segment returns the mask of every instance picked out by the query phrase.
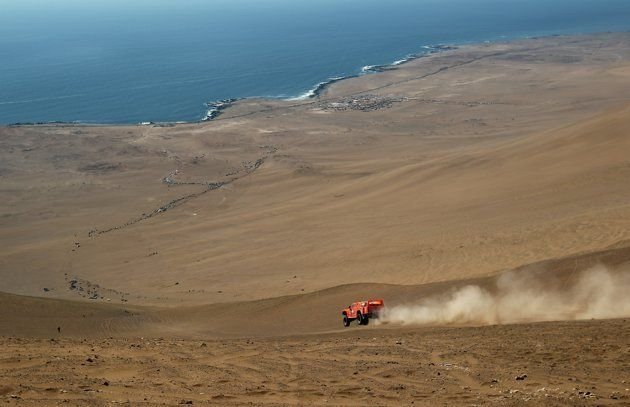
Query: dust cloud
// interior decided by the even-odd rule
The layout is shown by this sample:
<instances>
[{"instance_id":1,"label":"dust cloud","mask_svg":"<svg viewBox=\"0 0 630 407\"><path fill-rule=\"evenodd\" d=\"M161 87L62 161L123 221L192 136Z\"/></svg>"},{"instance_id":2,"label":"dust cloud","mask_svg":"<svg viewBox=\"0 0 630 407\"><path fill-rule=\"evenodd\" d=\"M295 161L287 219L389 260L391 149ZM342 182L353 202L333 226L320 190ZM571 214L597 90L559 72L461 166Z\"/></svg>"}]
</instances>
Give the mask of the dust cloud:
<instances>
[{"instance_id":1,"label":"dust cloud","mask_svg":"<svg viewBox=\"0 0 630 407\"><path fill-rule=\"evenodd\" d=\"M541 273L510 272L502 275L497 279L496 287L489 289L476 285L468 285L440 296L431 297L412 305L400 305L387 308L383 311L379 323L419 324L502 324L506 323L630 317L630 272L611 272L603 266L597 266L565 279L566 281L553 283Z\"/></svg>"}]
</instances>

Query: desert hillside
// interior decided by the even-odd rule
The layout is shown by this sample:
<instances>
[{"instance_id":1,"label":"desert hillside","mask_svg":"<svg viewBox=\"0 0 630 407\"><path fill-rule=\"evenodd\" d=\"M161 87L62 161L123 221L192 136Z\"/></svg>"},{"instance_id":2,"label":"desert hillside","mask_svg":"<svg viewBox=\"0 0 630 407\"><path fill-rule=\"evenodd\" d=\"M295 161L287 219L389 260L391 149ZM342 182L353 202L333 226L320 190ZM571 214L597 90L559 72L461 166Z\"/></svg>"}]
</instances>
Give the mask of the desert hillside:
<instances>
[{"instance_id":1,"label":"desert hillside","mask_svg":"<svg viewBox=\"0 0 630 407\"><path fill-rule=\"evenodd\" d=\"M97 127L67 126L8 127L0 129L2 242L0 291L40 297L142 305L175 306L252 300L308 293L345 284L368 283L413 285L490 276L525 264L605 249L630 238L628 230L629 120L628 42L625 34L533 40L515 43L465 47L413 61L396 70L337 83L316 101L286 103L262 101L241 102L211 123L174 126Z\"/></svg>"},{"instance_id":2,"label":"desert hillside","mask_svg":"<svg viewBox=\"0 0 630 407\"><path fill-rule=\"evenodd\" d=\"M452 48L383 72L334 83L313 99L302 101L245 100L234 104L212 122L123 126L42 125L0 127L0 377L0 397L14 405L108 405L112 403L243 405L376 404L607 405L628 403L630 284L630 39L629 33L556 37ZM342 327L340 310L351 302L371 297L384 297L387 307L381 318L365 326Z\"/></svg>"}]
</instances>

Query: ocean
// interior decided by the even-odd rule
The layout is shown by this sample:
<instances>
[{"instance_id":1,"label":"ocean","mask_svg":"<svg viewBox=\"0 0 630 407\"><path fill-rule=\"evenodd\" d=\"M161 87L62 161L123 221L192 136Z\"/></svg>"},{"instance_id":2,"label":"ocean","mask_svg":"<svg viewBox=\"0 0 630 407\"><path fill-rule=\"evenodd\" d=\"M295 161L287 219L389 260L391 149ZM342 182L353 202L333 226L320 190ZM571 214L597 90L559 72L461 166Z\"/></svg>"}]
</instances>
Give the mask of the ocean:
<instances>
[{"instance_id":1,"label":"ocean","mask_svg":"<svg viewBox=\"0 0 630 407\"><path fill-rule=\"evenodd\" d=\"M227 0L93 0L89 1L69 0L43 1L31 0L0 0L0 124L55 121L110 124L119 123L197 121L206 117L209 109L207 103L225 99L253 97L286 98L307 98L317 84L335 78L361 74L364 66L388 64L412 54L427 52L435 45L501 41L548 35L630 30L630 0Z\"/></svg>"}]
</instances>

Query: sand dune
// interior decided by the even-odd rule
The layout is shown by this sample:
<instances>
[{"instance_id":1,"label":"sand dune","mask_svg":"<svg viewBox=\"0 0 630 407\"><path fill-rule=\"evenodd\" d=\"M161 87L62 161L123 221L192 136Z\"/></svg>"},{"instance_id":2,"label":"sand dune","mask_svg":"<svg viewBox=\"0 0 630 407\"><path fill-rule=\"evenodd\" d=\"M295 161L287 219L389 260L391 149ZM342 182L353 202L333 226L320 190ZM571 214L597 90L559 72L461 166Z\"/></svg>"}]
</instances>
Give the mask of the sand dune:
<instances>
[{"instance_id":1,"label":"sand dune","mask_svg":"<svg viewBox=\"0 0 630 407\"><path fill-rule=\"evenodd\" d=\"M443 403L496 405L604 403L630 399L621 377L628 377L624 286L630 266L630 81L630 36L626 33L552 38L464 47L422 58L391 71L338 82L314 100L298 102L250 100L237 103L212 123L144 126L21 126L0 128L0 353L0 375L11 378L0 389L10 403L50 404L63 400L77 404L123 401L174 404L183 400L216 404L357 404ZM349 301L381 296L394 311L387 324L342 328L339 312ZM507 317L496 311L512 291L531 296L537 310ZM487 307L463 306L479 311L471 318L440 313L457 302L473 286ZM593 317L619 320L500 326L493 324ZM582 302L606 306L607 312L591 313L572 310ZM384 341L363 353L353 342ZM61 385L48 368L52 365L69 381ZM520 283L504 290L506 276L518 276ZM354 376L365 376L367 385L352 385ZM598 280L585 291L579 289L594 275ZM610 298L618 298L616 312L610 312ZM410 322L429 325L421 328L404 328ZM532 379L514 380L526 372Z\"/></svg>"},{"instance_id":2,"label":"sand dune","mask_svg":"<svg viewBox=\"0 0 630 407\"><path fill-rule=\"evenodd\" d=\"M174 126L102 127L60 126L10 127L1 129L2 245L0 291L37 297L156 307L186 307L281 298L299 298L308 308L307 294L322 295L331 287L354 287L358 284L417 285L490 277L531 263L599 252L630 239L628 193L630 110L623 73L628 68L619 55L630 56L626 34L543 39L506 44L466 47L411 62L397 70L336 83L318 100L299 103L248 101L236 105L213 123ZM329 307L328 312L349 301L344 291ZM239 321L225 331L238 332ZM233 321L248 317L242 312Z\"/></svg>"},{"instance_id":3,"label":"sand dune","mask_svg":"<svg viewBox=\"0 0 630 407\"><path fill-rule=\"evenodd\" d=\"M311 293L271 298L254 301L210 304L198 306L167 308L79 302L0 294L0 302L3 311L0 315L0 336L30 336L42 338L158 337L193 338L275 337L289 335L336 333L349 331L341 325L340 310L354 300L372 297L386 298L388 307L396 312L405 307L405 321L396 316L385 320L385 324L372 324L369 329L396 329L408 324L436 326L444 324L458 326L558 320L589 319L593 317L619 317L630 305L626 296L630 267L630 247L624 244L617 248L531 264L494 276L420 285L370 284L351 284L333 287ZM425 320L413 316L413 308L426 303L447 305L453 294L472 286L491 294L512 289L528 298L530 308L510 317L492 319L498 310L492 310L469 319L440 320L440 312ZM597 279L586 296L573 290L584 277L602 272L603 266L610 280ZM585 316L584 311L589 309L589 302L596 306L602 305L600 300L605 300L603 305L616 301L608 313ZM616 281L617 298L605 298L612 293L603 290L609 280ZM464 305L466 311L474 310L474 303ZM566 312L572 305L578 305L577 312ZM560 295L554 302L546 301L556 294ZM505 286L507 276L514 284ZM546 307L547 312L541 312L541 306Z\"/></svg>"},{"instance_id":4,"label":"sand dune","mask_svg":"<svg viewBox=\"0 0 630 407\"><path fill-rule=\"evenodd\" d=\"M558 108L567 114L528 111L541 105L535 93L520 93L535 79L540 82L556 80L556 72L545 78L530 74L510 78L514 103L471 106L408 101L374 112L329 112L325 115L311 115L312 105L300 107L294 114L219 121L207 125L166 128L3 128L4 160L3 192L10 198L3 203L3 291L38 296L47 287L49 297L80 299L67 283L76 277L103 288L103 298L140 304L173 305L241 301L308 292L342 284L359 282L416 284L484 276L532 262L603 248L628 238L626 172L628 109L616 103L625 91L617 76L609 76L608 95L573 98L573 94L602 86L597 64L572 82L570 95L562 88L554 92ZM496 67L487 60L431 80L449 83L478 71L511 71L503 65ZM457 86L457 100L485 99L474 84ZM423 64L444 64L439 58L428 58ZM487 84L488 94L505 83ZM207 184L228 183L209 192ZM164 184L164 178L185 184ZM518 112L528 118L511 120ZM452 91L444 84L441 93ZM257 159L265 162L254 169Z\"/></svg>"}]
</instances>

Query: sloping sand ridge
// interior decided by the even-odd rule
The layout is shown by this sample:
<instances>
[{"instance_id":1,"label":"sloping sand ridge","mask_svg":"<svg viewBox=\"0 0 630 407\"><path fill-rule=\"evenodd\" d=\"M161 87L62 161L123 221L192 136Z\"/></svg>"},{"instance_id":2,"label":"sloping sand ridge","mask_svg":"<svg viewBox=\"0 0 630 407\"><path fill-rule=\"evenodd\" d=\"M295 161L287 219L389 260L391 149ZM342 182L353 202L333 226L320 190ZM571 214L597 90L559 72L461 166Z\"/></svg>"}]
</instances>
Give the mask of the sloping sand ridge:
<instances>
[{"instance_id":1,"label":"sloping sand ridge","mask_svg":"<svg viewBox=\"0 0 630 407\"><path fill-rule=\"evenodd\" d=\"M213 121L201 124L138 126L24 126L0 128L0 274L0 373L7 379L0 392L11 403L39 405L65 400L78 404L123 401L176 404L183 400L221 405L250 403L274 405L325 404L478 404L517 405L526 401L541 405L628 403L628 340L630 251L630 34L604 34L463 47L413 61L394 70L334 83L317 99L295 102L256 100L238 102ZM343 329L338 311L350 302L368 297L383 297L390 308L386 323ZM585 320L531 324L539 321Z\"/></svg>"}]
</instances>

